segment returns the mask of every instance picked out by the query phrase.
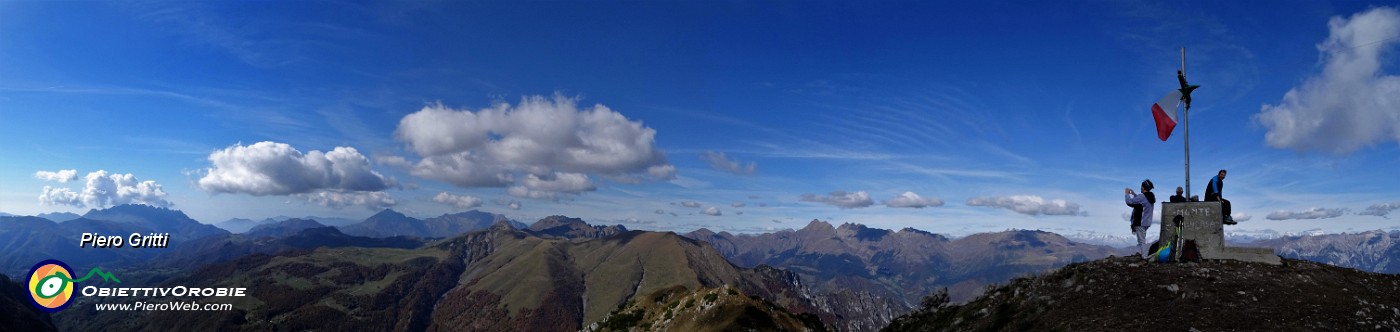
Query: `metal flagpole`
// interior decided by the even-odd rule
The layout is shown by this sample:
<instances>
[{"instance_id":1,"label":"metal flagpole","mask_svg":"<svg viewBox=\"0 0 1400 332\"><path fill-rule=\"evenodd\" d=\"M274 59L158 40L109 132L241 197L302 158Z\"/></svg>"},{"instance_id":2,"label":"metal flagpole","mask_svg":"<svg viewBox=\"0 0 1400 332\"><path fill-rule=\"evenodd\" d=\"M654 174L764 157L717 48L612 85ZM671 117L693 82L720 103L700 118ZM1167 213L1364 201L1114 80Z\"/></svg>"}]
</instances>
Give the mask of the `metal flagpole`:
<instances>
[{"instance_id":1,"label":"metal flagpole","mask_svg":"<svg viewBox=\"0 0 1400 332\"><path fill-rule=\"evenodd\" d=\"M1191 198L1190 173L1189 142L1189 112L1190 104L1188 100L1183 107L1184 142L1185 158L1185 192L1184 197ZM1185 78L1185 48L1181 47L1181 59L1180 82L1183 89L1187 88Z\"/></svg>"}]
</instances>

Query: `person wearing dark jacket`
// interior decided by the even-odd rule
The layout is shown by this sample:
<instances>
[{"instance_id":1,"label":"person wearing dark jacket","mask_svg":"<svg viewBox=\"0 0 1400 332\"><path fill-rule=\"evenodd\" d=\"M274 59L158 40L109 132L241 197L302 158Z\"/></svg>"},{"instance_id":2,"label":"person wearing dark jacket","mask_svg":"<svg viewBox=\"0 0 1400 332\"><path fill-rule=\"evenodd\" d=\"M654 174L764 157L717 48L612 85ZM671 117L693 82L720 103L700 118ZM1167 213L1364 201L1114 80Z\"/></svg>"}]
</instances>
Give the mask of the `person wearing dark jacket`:
<instances>
[{"instance_id":1,"label":"person wearing dark jacket","mask_svg":"<svg viewBox=\"0 0 1400 332\"><path fill-rule=\"evenodd\" d=\"M1173 203L1184 202L1188 201L1183 195L1183 188L1179 186L1176 189L1176 194L1169 197L1169 201Z\"/></svg>"},{"instance_id":2,"label":"person wearing dark jacket","mask_svg":"<svg viewBox=\"0 0 1400 332\"><path fill-rule=\"evenodd\" d=\"M1146 242L1146 231L1152 224L1154 213L1154 207L1156 202L1155 195L1151 191L1154 185L1148 180L1144 180L1140 187L1142 194L1136 194L1129 188L1125 188L1125 204L1133 208L1130 218L1132 223L1131 228L1138 241L1139 255L1144 258L1149 258L1151 254L1148 250L1148 245Z\"/></svg>"},{"instance_id":3,"label":"person wearing dark jacket","mask_svg":"<svg viewBox=\"0 0 1400 332\"><path fill-rule=\"evenodd\" d=\"M1231 204L1229 200L1224 199L1222 194L1223 186L1223 181L1226 177L1227 172L1225 169L1221 169L1216 177L1211 179L1206 189L1205 196L1205 201L1217 201L1221 202L1223 218L1223 223L1227 225L1234 225L1238 223L1233 220L1231 214Z\"/></svg>"}]
</instances>

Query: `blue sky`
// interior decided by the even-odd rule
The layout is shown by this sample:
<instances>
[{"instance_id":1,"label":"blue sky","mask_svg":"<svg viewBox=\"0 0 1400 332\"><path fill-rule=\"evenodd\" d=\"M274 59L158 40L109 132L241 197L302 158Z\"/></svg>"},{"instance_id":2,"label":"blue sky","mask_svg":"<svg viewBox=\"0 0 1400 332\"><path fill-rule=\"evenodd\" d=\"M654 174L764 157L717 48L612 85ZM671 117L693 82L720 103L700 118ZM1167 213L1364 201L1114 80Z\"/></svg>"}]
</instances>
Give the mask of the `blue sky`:
<instances>
[{"instance_id":1,"label":"blue sky","mask_svg":"<svg viewBox=\"0 0 1400 332\"><path fill-rule=\"evenodd\" d=\"M1148 107L1175 86L1181 46L1187 48L1187 74L1198 89L1191 115L1193 192L1200 194L1215 169L1230 168L1225 195L1233 201L1240 231L1349 232L1397 227L1387 214L1400 204L1400 146L1400 15L1395 2L1098 2L1024 3L646 2L413 2L364 5L320 2L144 3L1 1L0 8L0 210L7 213L76 212L127 202L172 206L202 221L308 215L362 218L387 206L422 218L476 207L528 222L554 213L642 229L687 231L699 228L748 232L801 227L813 219L960 234L1016 228L1126 235L1121 190L1150 177L1162 200L1183 182L1181 126L1166 143L1158 140Z\"/></svg>"}]
</instances>

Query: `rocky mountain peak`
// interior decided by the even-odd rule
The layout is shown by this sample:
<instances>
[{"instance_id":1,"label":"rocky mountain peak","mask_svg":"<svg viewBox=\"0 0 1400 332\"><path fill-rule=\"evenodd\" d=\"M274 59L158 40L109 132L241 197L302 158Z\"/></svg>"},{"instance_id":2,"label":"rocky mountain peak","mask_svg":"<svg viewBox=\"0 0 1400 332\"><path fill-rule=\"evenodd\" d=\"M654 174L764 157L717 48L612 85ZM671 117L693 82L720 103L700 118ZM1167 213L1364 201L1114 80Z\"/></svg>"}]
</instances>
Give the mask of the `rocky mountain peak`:
<instances>
[{"instance_id":1,"label":"rocky mountain peak","mask_svg":"<svg viewBox=\"0 0 1400 332\"><path fill-rule=\"evenodd\" d=\"M799 231L813 233L832 233L836 230L831 224L817 219L813 219L810 223Z\"/></svg>"},{"instance_id":2,"label":"rocky mountain peak","mask_svg":"<svg viewBox=\"0 0 1400 332\"><path fill-rule=\"evenodd\" d=\"M1400 275L1370 273L1306 261L1286 259L1282 265L1223 260L1200 263L1168 264L1147 263L1135 257L1109 258L1068 265L1053 272L1033 277L1015 279L1005 285L990 289L981 297L962 305L950 305L945 294L936 293L923 301L923 305L912 313L896 319L883 331L1060 330L1165 330L1388 330L1400 328L1400 286Z\"/></svg>"}]
</instances>

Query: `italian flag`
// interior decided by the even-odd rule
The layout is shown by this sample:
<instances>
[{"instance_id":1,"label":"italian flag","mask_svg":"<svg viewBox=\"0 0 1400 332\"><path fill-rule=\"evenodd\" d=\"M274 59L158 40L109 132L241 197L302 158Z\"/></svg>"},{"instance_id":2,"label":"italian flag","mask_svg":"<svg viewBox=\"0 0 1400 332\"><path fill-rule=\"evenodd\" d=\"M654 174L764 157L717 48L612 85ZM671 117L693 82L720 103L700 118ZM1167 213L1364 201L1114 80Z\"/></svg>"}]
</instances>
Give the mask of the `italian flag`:
<instances>
[{"instance_id":1,"label":"italian flag","mask_svg":"<svg viewBox=\"0 0 1400 332\"><path fill-rule=\"evenodd\" d=\"M1173 90L1167 95L1151 106L1151 110L1156 124L1158 136L1162 141L1166 141L1174 129L1177 124L1176 115L1177 106L1181 98L1181 92L1177 90Z\"/></svg>"}]
</instances>

